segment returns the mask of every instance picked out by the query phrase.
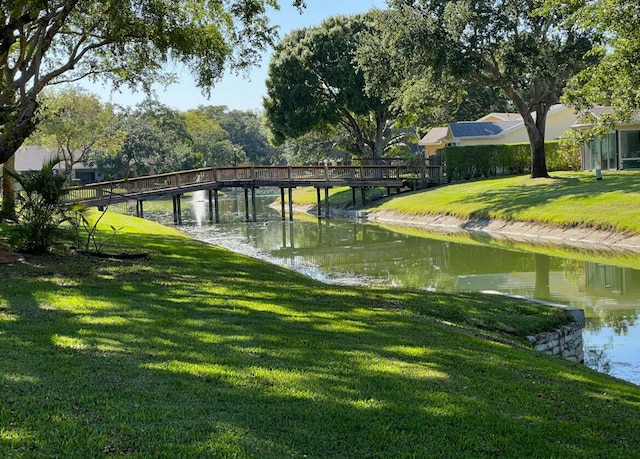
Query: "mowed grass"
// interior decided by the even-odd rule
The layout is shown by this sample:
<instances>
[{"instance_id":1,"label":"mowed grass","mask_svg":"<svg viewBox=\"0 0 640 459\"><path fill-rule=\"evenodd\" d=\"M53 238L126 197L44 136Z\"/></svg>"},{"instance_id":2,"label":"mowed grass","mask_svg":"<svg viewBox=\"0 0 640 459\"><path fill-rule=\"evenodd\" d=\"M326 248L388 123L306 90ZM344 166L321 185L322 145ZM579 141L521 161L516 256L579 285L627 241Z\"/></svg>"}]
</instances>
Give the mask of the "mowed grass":
<instances>
[{"instance_id":1,"label":"mowed grass","mask_svg":"<svg viewBox=\"0 0 640 459\"><path fill-rule=\"evenodd\" d=\"M619 171L603 173L603 180L596 180L594 173L562 172L553 173L553 179L534 179L524 176L480 180L453 184L399 196L375 206L371 210L390 210L410 215L444 214L464 218L486 218L525 221L559 226L584 227L635 233L640 233L640 172Z\"/></svg>"},{"instance_id":2,"label":"mowed grass","mask_svg":"<svg viewBox=\"0 0 640 459\"><path fill-rule=\"evenodd\" d=\"M387 457L631 457L640 447L640 388L564 360L541 355L528 348L524 336L567 321L562 310L479 294L449 295L418 291L327 286L290 271L191 240L175 230L131 217L109 214L103 224L122 228L111 251L149 252L149 260L110 260L78 255L30 257L23 264L0 266L0 457Z\"/></svg>"}]
</instances>

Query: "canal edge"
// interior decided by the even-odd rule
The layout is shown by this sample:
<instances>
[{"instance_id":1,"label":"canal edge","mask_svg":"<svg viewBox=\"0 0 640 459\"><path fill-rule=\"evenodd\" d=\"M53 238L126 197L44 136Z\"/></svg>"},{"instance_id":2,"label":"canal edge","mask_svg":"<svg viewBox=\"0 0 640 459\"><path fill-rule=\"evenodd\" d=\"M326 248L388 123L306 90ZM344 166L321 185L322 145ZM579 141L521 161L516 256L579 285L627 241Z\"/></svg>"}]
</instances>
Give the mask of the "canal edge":
<instances>
[{"instance_id":1,"label":"canal edge","mask_svg":"<svg viewBox=\"0 0 640 459\"><path fill-rule=\"evenodd\" d=\"M552 330L544 331L527 337L528 342L538 351L550 355L556 355L561 356L571 361L584 364L584 347L582 334L582 330L586 324L584 310L579 308L517 295L508 294L492 290L485 290L480 293L507 297L522 300L547 306L560 308L566 311L574 319L571 323L560 326Z\"/></svg>"}]
</instances>

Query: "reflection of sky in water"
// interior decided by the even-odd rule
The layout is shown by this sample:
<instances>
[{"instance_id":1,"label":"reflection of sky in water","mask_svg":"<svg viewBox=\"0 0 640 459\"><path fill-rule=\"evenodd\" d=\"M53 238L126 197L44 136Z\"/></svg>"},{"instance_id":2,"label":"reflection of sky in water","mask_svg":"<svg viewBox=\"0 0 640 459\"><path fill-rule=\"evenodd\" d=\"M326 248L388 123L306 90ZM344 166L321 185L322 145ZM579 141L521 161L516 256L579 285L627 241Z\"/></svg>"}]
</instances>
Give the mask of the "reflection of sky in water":
<instances>
[{"instance_id":1,"label":"reflection of sky in water","mask_svg":"<svg viewBox=\"0 0 640 459\"><path fill-rule=\"evenodd\" d=\"M607 326L600 328L597 332L587 329L583 330L583 334L586 363L591 367L608 373L614 376L640 384L640 324L627 327L626 333L622 334L613 327Z\"/></svg>"},{"instance_id":2,"label":"reflection of sky in water","mask_svg":"<svg viewBox=\"0 0 640 459\"><path fill-rule=\"evenodd\" d=\"M583 331L586 364L598 370L640 384L640 326L638 316L640 309L640 271L631 269L547 256L481 244L466 244L404 235L376 226L339 219L282 221L279 211L266 207L275 197L258 197L257 223L245 222L246 214L243 192L230 193L220 199L220 224L211 225L207 192L202 191L183 201L183 230L198 239L256 258L293 269L323 282L342 285L359 285L406 286L432 291L468 291L493 290L570 305L584 309L587 317L587 328Z\"/></svg>"}]
</instances>

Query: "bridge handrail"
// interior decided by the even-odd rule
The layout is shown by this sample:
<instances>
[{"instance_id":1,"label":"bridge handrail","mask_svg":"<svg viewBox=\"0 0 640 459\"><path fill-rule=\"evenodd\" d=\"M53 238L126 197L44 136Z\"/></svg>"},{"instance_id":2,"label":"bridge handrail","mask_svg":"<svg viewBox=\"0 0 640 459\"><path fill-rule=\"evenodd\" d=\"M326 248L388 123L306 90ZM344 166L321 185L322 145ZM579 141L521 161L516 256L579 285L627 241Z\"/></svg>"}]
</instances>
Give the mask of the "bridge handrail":
<instances>
[{"instance_id":1,"label":"bridge handrail","mask_svg":"<svg viewBox=\"0 0 640 459\"><path fill-rule=\"evenodd\" d=\"M80 186L70 187L71 196L75 199L85 201L103 200L109 194L125 195L156 191L181 189L181 187L202 184L211 184L247 181L249 183L257 181L281 183L285 185L292 182L363 182L379 180L401 180L409 170L403 165L368 165L346 166L313 165L311 166L250 166L201 168L183 171L99 182ZM441 167L426 166L425 175L431 179L442 176Z\"/></svg>"}]
</instances>

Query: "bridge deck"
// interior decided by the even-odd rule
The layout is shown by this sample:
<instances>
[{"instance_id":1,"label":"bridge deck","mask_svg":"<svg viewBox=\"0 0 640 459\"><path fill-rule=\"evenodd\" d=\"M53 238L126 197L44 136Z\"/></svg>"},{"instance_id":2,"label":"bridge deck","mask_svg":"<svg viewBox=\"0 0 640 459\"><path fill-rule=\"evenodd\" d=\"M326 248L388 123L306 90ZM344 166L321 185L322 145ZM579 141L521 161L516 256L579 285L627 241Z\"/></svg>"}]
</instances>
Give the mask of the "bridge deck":
<instances>
[{"instance_id":1,"label":"bridge deck","mask_svg":"<svg viewBox=\"0 0 640 459\"><path fill-rule=\"evenodd\" d=\"M249 166L222 168L207 168L97 183L71 188L71 195L74 199L84 202L90 206L99 206L131 200L141 201L168 195L176 195L199 190L213 190L230 187L254 188L265 187L295 188L302 187L330 188L340 186L348 186L354 188L381 187L403 187L405 181L416 177L409 175L402 166L388 165L364 166L267 166L263 167ZM429 184L440 184L442 175L440 166L427 166L425 177Z\"/></svg>"}]
</instances>

